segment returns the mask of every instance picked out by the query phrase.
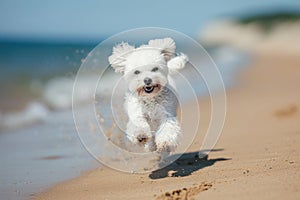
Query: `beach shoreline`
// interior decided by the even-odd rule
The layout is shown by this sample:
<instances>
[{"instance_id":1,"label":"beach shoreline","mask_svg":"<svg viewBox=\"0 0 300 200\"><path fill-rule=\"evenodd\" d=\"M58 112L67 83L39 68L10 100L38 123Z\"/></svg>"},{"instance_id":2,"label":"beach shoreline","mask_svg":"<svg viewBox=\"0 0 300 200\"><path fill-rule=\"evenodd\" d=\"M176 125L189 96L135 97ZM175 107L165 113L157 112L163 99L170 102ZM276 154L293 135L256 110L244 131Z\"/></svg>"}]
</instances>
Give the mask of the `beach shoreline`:
<instances>
[{"instance_id":1,"label":"beach shoreline","mask_svg":"<svg viewBox=\"0 0 300 200\"><path fill-rule=\"evenodd\" d=\"M282 199L300 199L300 190L298 186L300 179L300 157L299 153L300 131L299 123L300 117L300 94L298 90L300 83L300 58L293 55L273 53L269 51L253 53L253 60L249 67L240 72L236 86L227 90L227 115L223 132L214 150L210 154L207 161L195 162L180 163L177 167L171 169L162 177L154 177L149 174L132 174L119 172L106 167L102 167L88 172L77 178L57 184L43 192L30 197L34 199L170 199L176 197L191 199ZM199 100L202 116L202 131L208 125L210 117L210 102L208 97ZM190 147L188 152L198 151L202 141L198 136L194 145ZM180 169L188 169L190 173L176 173ZM185 109L189 109L188 105Z\"/></svg>"}]
</instances>

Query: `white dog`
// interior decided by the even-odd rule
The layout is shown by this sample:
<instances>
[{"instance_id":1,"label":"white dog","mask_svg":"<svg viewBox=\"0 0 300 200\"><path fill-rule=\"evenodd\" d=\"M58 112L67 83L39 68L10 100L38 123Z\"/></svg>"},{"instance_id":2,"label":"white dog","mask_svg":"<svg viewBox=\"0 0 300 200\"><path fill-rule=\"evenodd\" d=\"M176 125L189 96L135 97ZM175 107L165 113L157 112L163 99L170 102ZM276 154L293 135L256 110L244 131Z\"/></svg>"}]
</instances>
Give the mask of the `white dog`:
<instances>
[{"instance_id":1,"label":"white dog","mask_svg":"<svg viewBox=\"0 0 300 200\"><path fill-rule=\"evenodd\" d=\"M150 40L147 45L143 45L137 48L124 42L115 46L112 54L109 58L109 62L116 72L120 72L124 75L124 79L128 85L128 91L125 98L125 106L129 119L127 124L126 137L133 143L142 146L145 151L150 152L154 151L161 152L171 152L175 150L182 135L181 129L176 117L176 113L178 101L174 93L174 89L169 74L183 68L188 60L187 56L183 54L175 57L175 52L176 46L174 40L170 38L159 39Z\"/></svg>"}]
</instances>

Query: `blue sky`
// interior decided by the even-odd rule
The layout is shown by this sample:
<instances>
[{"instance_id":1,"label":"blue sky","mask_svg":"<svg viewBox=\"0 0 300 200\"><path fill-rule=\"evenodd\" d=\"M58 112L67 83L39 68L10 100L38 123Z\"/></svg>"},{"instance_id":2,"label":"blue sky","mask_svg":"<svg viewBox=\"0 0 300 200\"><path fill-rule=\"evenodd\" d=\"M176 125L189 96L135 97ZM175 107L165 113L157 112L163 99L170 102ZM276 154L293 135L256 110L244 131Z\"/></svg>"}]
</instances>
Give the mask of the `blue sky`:
<instances>
[{"instance_id":1,"label":"blue sky","mask_svg":"<svg viewBox=\"0 0 300 200\"><path fill-rule=\"evenodd\" d=\"M180 1L170 0L153 0L149 1L135 0L106 0L108 1L97 0L0 0L0 37L5 38L42 39L73 40L91 40L109 36L125 30L140 27L150 26L171 28L189 35L195 37L200 29L213 20L220 18L250 14L254 12L263 11L269 11L270 9L287 8L300 8L300 1L292 0L253 0L249 1L235 0L220 1L212 0L207 1L193 0Z\"/></svg>"}]
</instances>

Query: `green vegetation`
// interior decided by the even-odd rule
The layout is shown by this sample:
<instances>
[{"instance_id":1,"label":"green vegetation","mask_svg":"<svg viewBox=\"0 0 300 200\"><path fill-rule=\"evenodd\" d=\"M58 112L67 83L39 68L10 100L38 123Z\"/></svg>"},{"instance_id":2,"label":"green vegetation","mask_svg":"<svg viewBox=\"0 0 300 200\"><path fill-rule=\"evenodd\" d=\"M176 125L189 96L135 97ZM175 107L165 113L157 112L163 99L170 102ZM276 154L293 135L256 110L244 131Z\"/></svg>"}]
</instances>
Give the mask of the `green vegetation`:
<instances>
[{"instance_id":1,"label":"green vegetation","mask_svg":"<svg viewBox=\"0 0 300 200\"><path fill-rule=\"evenodd\" d=\"M262 29L266 31L270 31L273 27L281 23L287 22L291 22L300 21L300 13L296 13L280 12L281 13L262 14L252 16L248 17L240 18L242 19L237 20L237 22L243 25L248 25L246 24L254 23L260 25Z\"/></svg>"}]
</instances>

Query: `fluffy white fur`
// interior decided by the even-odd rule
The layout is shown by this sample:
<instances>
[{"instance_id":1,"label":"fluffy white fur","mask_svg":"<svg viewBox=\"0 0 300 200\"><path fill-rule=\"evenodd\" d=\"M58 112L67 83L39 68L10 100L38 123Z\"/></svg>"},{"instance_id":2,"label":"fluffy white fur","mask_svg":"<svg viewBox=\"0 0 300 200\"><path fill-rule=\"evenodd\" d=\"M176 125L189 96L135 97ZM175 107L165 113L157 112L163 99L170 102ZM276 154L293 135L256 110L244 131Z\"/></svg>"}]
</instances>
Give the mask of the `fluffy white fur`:
<instances>
[{"instance_id":1,"label":"fluffy white fur","mask_svg":"<svg viewBox=\"0 0 300 200\"><path fill-rule=\"evenodd\" d=\"M176 46L174 40L170 38L150 40L147 45L143 45L137 48L124 42L117 45L113 48L113 53L109 58L109 62L116 72L122 73L128 85L128 91L125 98L125 106L129 119L127 126L126 135L127 139L132 143L143 148L146 151L171 152L175 150L182 135L181 129L176 117L176 111L178 104L176 96L175 97L173 85L171 87L169 74L174 72L183 68L188 60L187 56L181 53L179 56L175 56L175 52Z\"/></svg>"}]
</instances>

